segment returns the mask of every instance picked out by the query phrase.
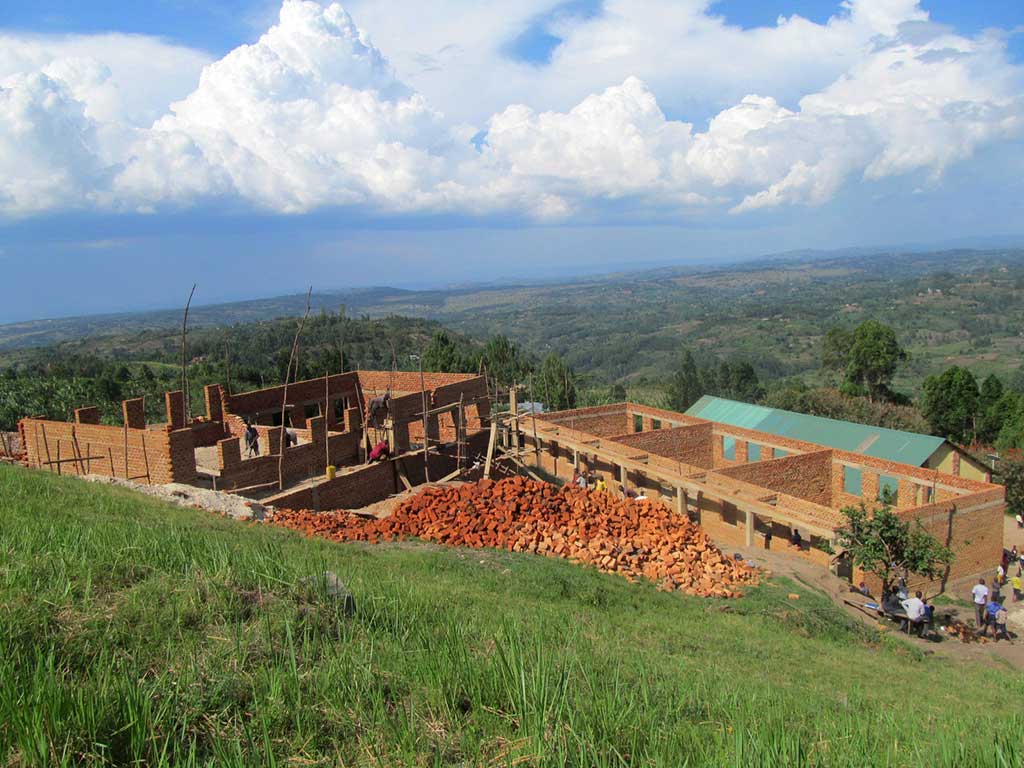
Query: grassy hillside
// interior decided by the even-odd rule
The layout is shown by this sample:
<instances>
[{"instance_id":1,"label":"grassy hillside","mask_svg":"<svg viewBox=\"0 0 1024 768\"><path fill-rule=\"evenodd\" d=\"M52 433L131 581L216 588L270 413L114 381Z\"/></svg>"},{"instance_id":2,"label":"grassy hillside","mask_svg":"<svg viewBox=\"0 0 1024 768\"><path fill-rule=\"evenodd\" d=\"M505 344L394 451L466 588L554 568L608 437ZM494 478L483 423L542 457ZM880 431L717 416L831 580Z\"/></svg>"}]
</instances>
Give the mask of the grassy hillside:
<instances>
[{"instance_id":1,"label":"grassy hillside","mask_svg":"<svg viewBox=\"0 0 1024 768\"><path fill-rule=\"evenodd\" d=\"M797 603L785 599L793 584L771 583L732 603L687 599L554 560L494 551L448 550L416 544L381 546L338 545L167 506L123 491L0 465L0 761L13 765L406 765L913 766L1019 766L1024 716L1010 704L1021 680L990 668L958 667L919 655L898 641L878 642L809 590ZM352 588L358 609L351 619L314 577L327 569L335 572Z\"/></svg>"}]
</instances>

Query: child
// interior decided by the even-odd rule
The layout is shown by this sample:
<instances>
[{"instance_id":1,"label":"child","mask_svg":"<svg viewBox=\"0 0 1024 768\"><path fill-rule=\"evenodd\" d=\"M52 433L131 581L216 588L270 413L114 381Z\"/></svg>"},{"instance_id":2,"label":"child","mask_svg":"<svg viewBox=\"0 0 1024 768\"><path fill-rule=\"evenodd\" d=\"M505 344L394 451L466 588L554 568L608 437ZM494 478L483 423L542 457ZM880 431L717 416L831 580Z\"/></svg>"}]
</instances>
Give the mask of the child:
<instances>
[{"instance_id":1,"label":"child","mask_svg":"<svg viewBox=\"0 0 1024 768\"><path fill-rule=\"evenodd\" d=\"M1022 578L1020 574L1017 575L1011 578L1011 584L1014 602L1019 602L1022 598Z\"/></svg>"},{"instance_id":2,"label":"child","mask_svg":"<svg viewBox=\"0 0 1024 768\"><path fill-rule=\"evenodd\" d=\"M997 643L1001 636L1009 641L1010 637L1007 631L1006 625L1008 617L1008 614L1004 607L1000 606L994 617L994 638Z\"/></svg>"}]
</instances>

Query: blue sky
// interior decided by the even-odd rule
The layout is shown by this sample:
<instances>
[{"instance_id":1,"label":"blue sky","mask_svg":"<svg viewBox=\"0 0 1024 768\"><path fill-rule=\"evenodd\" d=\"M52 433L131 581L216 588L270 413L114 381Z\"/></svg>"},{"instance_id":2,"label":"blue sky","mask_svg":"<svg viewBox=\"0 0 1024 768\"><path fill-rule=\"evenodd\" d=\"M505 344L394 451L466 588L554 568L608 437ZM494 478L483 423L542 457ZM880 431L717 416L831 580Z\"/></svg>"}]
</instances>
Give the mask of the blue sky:
<instances>
[{"instance_id":1,"label":"blue sky","mask_svg":"<svg viewBox=\"0 0 1024 768\"><path fill-rule=\"evenodd\" d=\"M968 3L946 0L788 1L612 0L525 1L494 11L463 0L442 0L428 7L410 0L351 0L344 8L294 2L161 0L146 4L98 1L15 4L0 21L0 267L13 284L48 286L7 297L0 321L174 305L194 280L202 301L227 300L303 289L385 284L422 287L524 274L560 276L655 264L721 260L799 248L1024 238L1019 212L1024 196L1024 4L1008 0Z\"/></svg>"}]
</instances>

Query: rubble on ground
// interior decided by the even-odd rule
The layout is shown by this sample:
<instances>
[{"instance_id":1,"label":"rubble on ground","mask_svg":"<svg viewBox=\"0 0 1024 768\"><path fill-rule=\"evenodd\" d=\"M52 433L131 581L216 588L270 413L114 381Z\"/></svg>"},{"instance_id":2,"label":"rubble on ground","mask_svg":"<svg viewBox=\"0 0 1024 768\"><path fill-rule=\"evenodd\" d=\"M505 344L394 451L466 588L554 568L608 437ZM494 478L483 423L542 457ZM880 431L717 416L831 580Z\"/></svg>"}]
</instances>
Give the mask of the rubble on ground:
<instances>
[{"instance_id":1,"label":"rubble on ground","mask_svg":"<svg viewBox=\"0 0 1024 768\"><path fill-rule=\"evenodd\" d=\"M661 588L697 596L738 597L742 587L756 584L760 571L721 552L699 526L656 501L619 498L607 492L556 486L519 477L495 481L487 479L459 486L429 487L401 503L388 518L371 520L346 512L317 513L309 510L278 510L266 518L272 524L337 541L391 541L412 537L454 546L502 548L516 552L528 552L590 564L605 572L619 574L632 581L641 578L658 583Z\"/></svg>"},{"instance_id":2,"label":"rubble on ground","mask_svg":"<svg viewBox=\"0 0 1024 768\"><path fill-rule=\"evenodd\" d=\"M201 509L218 513L239 520L262 520L273 508L247 498L227 492L201 488L187 484L175 483L149 485L144 483L101 475L85 475L81 478L88 481L120 486L185 507Z\"/></svg>"}]
</instances>

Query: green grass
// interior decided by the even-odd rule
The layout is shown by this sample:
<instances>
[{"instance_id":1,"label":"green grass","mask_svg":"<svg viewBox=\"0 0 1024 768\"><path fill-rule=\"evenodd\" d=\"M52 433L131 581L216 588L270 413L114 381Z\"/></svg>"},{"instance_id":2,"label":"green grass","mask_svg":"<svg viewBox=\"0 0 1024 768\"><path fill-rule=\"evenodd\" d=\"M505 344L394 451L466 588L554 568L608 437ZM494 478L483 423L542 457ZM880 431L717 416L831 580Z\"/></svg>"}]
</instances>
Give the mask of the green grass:
<instances>
[{"instance_id":1,"label":"green grass","mask_svg":"<svg viewBox=\"0 0 1024 768\"><path fill-rule=\"evenodd\" d=\"M165 505L124 491L0 465L0 762L12 765L344 765L803 766L1019 766L1024 718L1010 703L1021 681L993 668L952 665L856 626L819 594L789 582L770 583L733 602L687 599L555 560L495 551L451 550L411 543L387 546L339 545ZM313 578L331 569L350 586L358 606L353 618Z\"/></svg>"}]
</instances>

